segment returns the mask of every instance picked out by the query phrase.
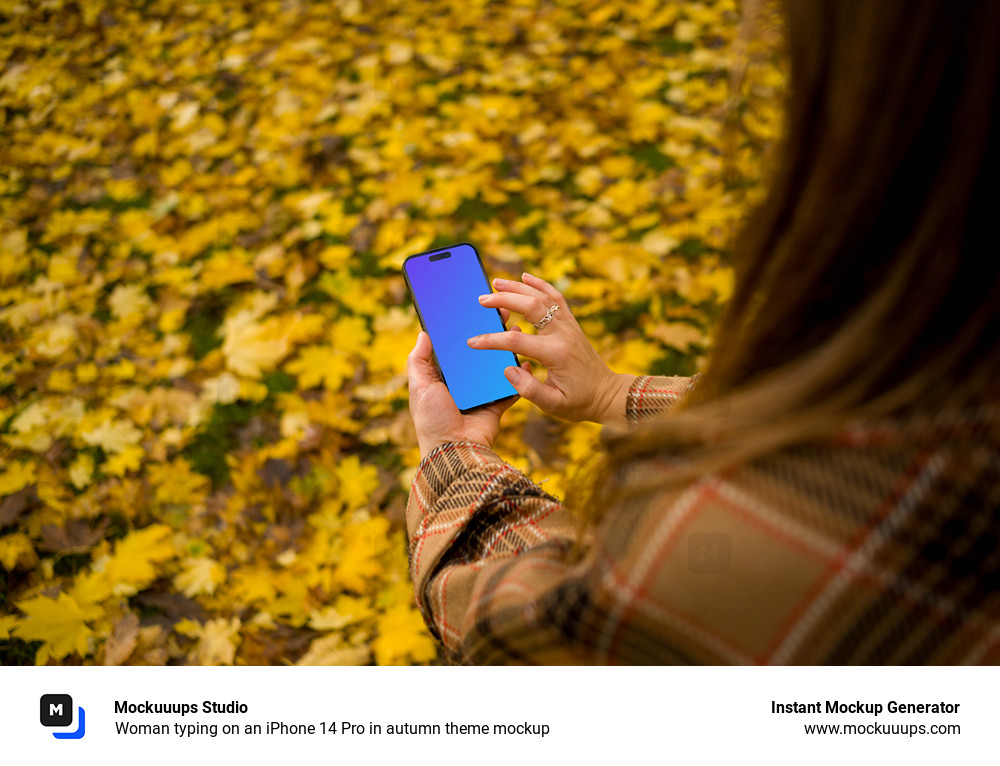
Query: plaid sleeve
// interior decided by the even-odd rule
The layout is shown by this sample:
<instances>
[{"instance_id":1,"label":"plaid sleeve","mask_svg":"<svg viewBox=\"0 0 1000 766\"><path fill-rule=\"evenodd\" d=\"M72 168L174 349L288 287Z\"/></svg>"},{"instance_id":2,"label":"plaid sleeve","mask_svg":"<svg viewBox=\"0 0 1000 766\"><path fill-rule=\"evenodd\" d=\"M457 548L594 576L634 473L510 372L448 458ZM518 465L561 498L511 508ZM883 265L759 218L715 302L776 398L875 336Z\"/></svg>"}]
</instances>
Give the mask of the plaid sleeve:
<instances>
[{"instance_id":1,"label":"plaid sleeve","mask_svg":"<svg viewBox=\"0 0 1000 766\"><path fill-rule=\"evenodd\" d=\"M691 377L675 376L640 376L635 379L627 394L626 401L626 419L629 426L634 426L643 420L654 417L667 411L689 392L700 376L700 372Z\"/></svg>"},{"instance_id":2,"label":"plaid sleeve","mask_svg":"<svg viewBox=\"0 0 1000 766\"><path fill-rule=\"evenodd\" d=\"M414 478L406 511L409 540L409 562L418 606L432 632L438 636L453 659L460 661L495 662L542 661L549 663L577 661L558 648L544 657L527 658L511 648L498 650L496 639L507 628L527 629L533 598L558 584L567 570L577 527L560 502L488 448L474 443L450 443L439 446L424 458ZM519 605L515 615L507 610L515 602Z\"/></svg>"}]
</instances>

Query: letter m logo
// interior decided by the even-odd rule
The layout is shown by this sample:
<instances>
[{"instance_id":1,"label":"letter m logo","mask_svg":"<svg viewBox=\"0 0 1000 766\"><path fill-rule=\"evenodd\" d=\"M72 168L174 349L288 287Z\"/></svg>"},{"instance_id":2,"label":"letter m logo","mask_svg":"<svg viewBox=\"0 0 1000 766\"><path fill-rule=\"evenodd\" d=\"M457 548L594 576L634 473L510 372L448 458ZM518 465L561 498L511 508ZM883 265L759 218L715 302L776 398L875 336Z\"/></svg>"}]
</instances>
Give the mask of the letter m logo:
<instances>
[{"instance_id":1,"label":"letter m logo","mask_svg":"<svg viewBox=\"0 0 1000 766\"><path fill-rule=\"evenodd\" d=\"M40 721L43 726L50 727L63 727L71 725L73 721L73 703L70 695L62 694L47 694L40 697Z\"/></svg>"},{"instance_id":2,"label":"letter m logo","mask_svg":"<svg viewBox=\"0 0 1000 766\"><path fill-rule=\"evenodd\" d=\"M729 535L722 533L695 533L690 535L688 542L688 565L690 570L697 574L723 574L730 570L732 554L732 543Z\"/></svg>"}]
</instances>

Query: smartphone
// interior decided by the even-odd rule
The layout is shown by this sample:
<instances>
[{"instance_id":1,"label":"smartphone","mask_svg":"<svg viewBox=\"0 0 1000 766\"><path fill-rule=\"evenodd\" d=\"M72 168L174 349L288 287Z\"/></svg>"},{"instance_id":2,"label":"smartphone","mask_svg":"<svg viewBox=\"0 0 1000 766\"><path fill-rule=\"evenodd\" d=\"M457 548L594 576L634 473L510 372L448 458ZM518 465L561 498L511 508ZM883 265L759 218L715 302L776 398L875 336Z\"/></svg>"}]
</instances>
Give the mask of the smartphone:
<instances>
[{"instance_id":1,"label":"smartphone","mask_svg":"<svg viewBox=\"0 0 1000 766\"><path fill-rule=\"evenodd\" d=\"M466 344L469 338L479 334L502 332L507 328L498 309L482 307L478 297L492 291L480 255L470 243L460 243L455 245L410 256L403 262L403 273L423 329L428 333L432 344L435 362L459 410L464 412L518 395L504 375L505 367L520 365L516 355L509 351L474 349Z\"/></svg>"}]
</instances>

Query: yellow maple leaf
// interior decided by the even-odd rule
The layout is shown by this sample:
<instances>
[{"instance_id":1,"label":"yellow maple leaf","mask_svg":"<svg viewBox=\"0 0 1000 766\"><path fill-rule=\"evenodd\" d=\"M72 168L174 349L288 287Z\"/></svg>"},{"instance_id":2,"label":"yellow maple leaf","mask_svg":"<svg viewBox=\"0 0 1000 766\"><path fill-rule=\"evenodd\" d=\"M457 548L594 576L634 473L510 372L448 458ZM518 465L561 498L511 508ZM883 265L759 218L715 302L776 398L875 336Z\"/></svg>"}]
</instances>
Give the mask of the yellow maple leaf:
<instances>
[{"instance_id":1,"label":"yellow maple leaf","mask_svg":"<svg viewBox=\"0 0 1000 766\"><path fill-rule=\"evenodd\" d=\"M191 505L203 500L210 483L208 477L193 471L189 462L183 458L178 458L168 464L153 464L148 467L148 475L151 483L155 488L154 496L158 502L166 504Z\"/></svg>"},{"instance_id":2,"label":"yellow maple leaf","mask_svg":"<svg viewBox=\"0 0 1000 766\"><path fill-rule=\"evenodd\" d=\"M271 317L261 322L256 322L252 310L243 310L225 321L223 329L225 339L222 347L222 351L229 369L238 374L253 378L260 378L263 370L270 370L287 355L290 349L288 321L283 317Z\"/></svg>"},{"instance_id":3,"label":"yellow maple leaf","mask_svg":"<svg viewBox=\"0 0 1000 766\"><path fill-rule=\"evenodd\" d=\"M345 215L343 207L343 201L339 199L327 201L321 204L317 212L322 224L323 231L331 235L346 235L354 228L358 221L358 215Z\"/></svg>"},{"instance_id":4,"label":"yellow maple leaf","mask_svg":"<svg viewBox=\"0 0 1000 766\"><path fill-rule=\"evenodd\" d=\"M35 482L36 478L36 472L35 465L31 463L14 462L9 465L6 471L0 474L0 497L12 494Z\"/></svg>"},{"instance_id":5,"label":"yellow maple leaf","mask_svg":"<svg viewBox=\"0 0 1000 766\"><path fill-rule=\"evenodd\" d=\"M342 593L337 599L333 605L314 610L309 617L309 626L316 630L339 630L351 624L363 621L376 614L367 597L353 597Z\"/></svg>"},{"instance_id":6,"label":"yellow maple leaf","mask_svg":"<svg viewBox=\"0 0 1000 766\"><path fill-rule=\"evenodd\" d=\"M88 445L101 447L105 452L120 453L139 442L142 437L142 432L132 422L122 419L102 422L96 427L80 433L81 439Z\"/></svg>"},{"instance_id":7,"label":"yellow maple leaf","mask_svg":"<svg viewBox=\"0 0 1000 766\"><path fill-rule=\"evenodd\" d=\"M657 344L635 338L624 342L621 346L615 360L620 368L634 374L643 374L649 370L653 362L663 355L663 348Z\"/></svg>"},{"instance_id":8,"label":"yellow maple leaf","mask_svg":"<svg viewBox=\"0 0 1000 766\"><path fill-rule=\"evenodd\" d=\"M129 380L134 378L136 374L136 366L130 359L123 359L118 362L105 368L105 373L109 376L119 380Z\"/></svg>"},{"instance_id":9,"label":"yellow maple leaf","mask_svg":"<svg viewBox=\"0 0 1000 766\"><path fill-rule=\"evenodd\" d=\"M382 300L384 289L374 279L354 278L341 272L326 272L319 278L318 285L357 315L373 316L385 309Z\"/></svg>"},{"instance_id":10,"label":"yellow maple leaf","mask_svg":"<svg viewBox=\"0 0 1000 766\"><path fill-rule=\"evenodd\" d=\"M53 359L65 354L78 340L78 331L68 318L50 324L46 327L39 329L36 334L31 345L35 352L45 357Z\"/></svg>"},{"instance_id":11,"label":"yellow maple leaf","mask_svg":"<svg viewBox=\"0 0 1000 766\"><path fill-rule=\"evenodd\" d=\"M185 559L182 563L182 570L174 578L175 585L188 597L192 597L202 594L210 595L214 592L219 584L225 580L226 571L224 566L210 558L202 556Z\"/></svg>"},{"instance_id":12,"label":"yellow maple leaf","mask_svg":"<svg viewBox=\"0 0 1000 766\"><path fill-rule=\"evenodd\" d=\"M139 324L151 306L151 302L141 285L133 284L131 285L118 285L112 292L108 299L108 305L113 316L127 324Z\"/></svg>"},{"instance_id":13,"label":"yellow maple leaf","mask_svg":"<svg viewBox=\"0 0 1000 766\"><path fill-rule=\"evenodd\" d=\"M262 401L267 397L269 390L266 385L254 380L244 379L239 381L239 396L238 398L256 402Z\"/></svg>"},{"instance_id":14,"label":"yellow maple leaf","mask_svg":"<svg viewBox=\"0 0 1000 766\"><path fill-rule=\"evenodd\" d=\"M181 328L184 322L187 309L187 305L183 305L172 308L165 309L161 314L157 324L160 330L165 333L171 333L176 331Z\"/></svg>"},{"instance_id":15,"label":"yellow maple leaf","mask_svg":"<svg viewBox=\"0 0 1000 766\"><path fill-rule=\"evenodd\" d=\"M412 582L406 574L406 559L400 559L395 562L399 565L398 576L384 585L378 597L378 604L384 610L397 604L414 605L414 596ZM401 549L405 549L405 544L401 535L400 543Z\"/></svg>"},{"instance_id":16,"label":"yellow maple leaf","mask_svg":"<svg viewBox=\"0 0 1000 766\"><path fill-rule=\"evenodd\" d=\"M193 638L198 638L201 634L203 629L201 624L188 618L184 618L176 622L173 627L174 631L181 635Z\"/></svg>"},{"instance_id":17,"label":"yellow maple leaf","mask_svg":"<svg viewBox=\"0 0 1000 766\"><path fill-rule=\"evenodd\" d=\"M233 586L232 590L233 598L243 603L270 602L276 597L275 575L267 567L258 569L246 569L236 572L232 577Z\"/></svg>"},{"instance_id":18,"label":"yellow maple leaf","mask_svg":"<svg viewBox=\"0 0 1000 766\"><path fill-rule=\"evenodd\" d=\"M372 334L365 319L359 316L349 316L336 321L330 331L330 343L337 351L347 354L359 353L368 347L371 341Z\"/></svg>"},{"instance_id":19,"label":"yellow maple leaf","mask_svg":"<svg viewBox=\"0 0 1000 766\"><path fill-rule=\"evenodd\" d=\"M680 240L675 237L669 235L663 227L660 227L647 232L640 241L641 246L647 251L658 257L663 257L680 245Z\"/></svg>"},{"instance_id":20,"label":"yellow maple leaf","mask_svg":"<svg viewBox=\"0 0 1000 766\"><path fill-rule=\"evenodd\" d=\"M732 294L734 286L734 273L731 267L720 267L708 272L702 272L695 275L694 281L696 286L706 292L714 291L720 304L726 302Z\"/></svg>"},{"instance_id":21,"label":"yellow maple leaf","mask_svg":"<svg viewBox=\"0 0 1000 766\"><path fill-rule=\"evenodd\" d=\"M574 463L581 463L589 456L599 451L599 436L600 426L589 422L572 423L568 429L568 438L566 444L566 456Z\"/></svg>"},{"instance_id":22,"label":"yellow maple leaf","mask_svg":"<svg viewBox=\"0 0 1000 766\"><path fill-rule=\"evenodd\" d=\"M80 604L97 604L111 595L112 587L104 571L96 571L78 575L68 593Z\"/></svg>"},{"instance_id":23,"label":"yellow maple leaf","mask_svg":"<svg viewBox=\"0 0 1000 766\"><path fill-rule=\"evenodd\" d=\"M47 386L49 390L58 392L67 393L73 390L75 386L75 378L72 372L67 369L57 369L50 374L47 381Z\"/></svg>"},{"instance_id":24,"label":"yellow maple leaf","mask_svg":"<svg viewBox=\"0 0 1000 766\"><path fill-rule=\"evenodd\" d=\"M390 311L379 316L375 323L376 334L372 343L366 352L365 357L368 366L373 373L402 373L406 368L406 359L412 347L418 331L415 317L399 311Z\"/></svg>"},{"instance_id":25,"label":"yellow maple leaf","mask_svg":"<svg viewBox=\"0 0 1000 766\"><path fill-rule=\"evenodd\" d=\"M352 255L352 249L346 245L330 245L320 252L317 257L320 263L325 267L329 269L335 270L346 264L350 259Z\"/></svg>"},{"instance_id":26,"label":"yellow maple leaf","mask_svg":"<svg viewBox=\"0 0 1000 766\"><path fill-rule=\"evenodd\" d=\"M252 282L255 277L254 267L248 262L249 256L244 249L227 250L215 253L205 264L199 276L199 283L206 289L216 289L232 284L243 282Z\"/></svg>"},{"instance_id":27,"label":"yellow maple leaf","mask_svg":"<svg viewBox=\"0 0 1000 766\"><path fill-rule=\"evenodd\" d=\"M103 571L114 592L120 595L131 595L152 582L158 574L157 566L176 556L176 549L171 539L172 531L167 525L155 524L148 527L132 532L116 544L113 554L105 561Z\"/></svg>"},{"instance_id":28,"label":"yellow maple leaf","mask_svg":"<svg viewBox=\"0 0 1000 766\"><path fill-rule=\"evenodd\" d=\"M314 639L310 645L309 649L299 660L296 664L300 666L351 666L367 664L370 660L370 649L365 646L353 646L345 643L340 634L332 634Z\"/></svg>"},{"instance_id":29,"label":"yellow maple leaf","mask_svg":"<svg viewBox=\"0 0 1000 766\"><path fill-rule=\"evenodd\" d=\"M53 441L53 430L51 426L52 408L49 401L36 401L24 409L10 424L10 430L14 432L3 436L4 441L12 446L26 449L39 453L47 452ZM27 470L22 468L12 470L8 475L13 474L10 481L16 483L18 476L24 475L16 472ZM2 494L3 478L0 474L0 494Z\"/></svg>"},{"instance_id":30,"label":"yellow maple leaf","mask_svg":"<svg viewBox=\"0 0 1000 766\"><path fill-rule=\"evenodd\" d=\"M333 582L352 592L361 593L384 568L379 556L387 550L389 543L389 521L381 516L347 526L341 534L342 551L333 574Z\"/></svg>"},{"instance_id":31,"label":"yellow maple leaf","mask_svg":"<svg viewBox=\"0 0 1000 766\"><path fill-rule=\"evenodd\" d=\"M647 332L649 336L656 338L666 344L683 352L688 352L692 344L704 344L704 334L697 328L690 324L681 322L665 322L657 325Z\"/></svg>"},{"instance_id":32,"label":"yellow maple leaf","mask_svg":"<svg viewBox=\"0 0 1000 766\"><path fill-rule=\"evenodd\" d=\"M335 468L335 474L339 481L339 495L349 509L365 506L371 498L371 494L379 485L378 470L373 466L361 464L360 459L354 454L343 459Z\"/></svg>"},{"instance_id":33,"label":"yellow maple leaf","mask_svg":"<svg viewBox=\"0 0 1000 766\"><path fill-rule=\"evenodd\" d=\"M40 596L20 602L16 605L27 617L13 629L16 637L28 641L40 640L46 643L36 659L41 665L51 656L58 659L75 652L82 657L89 654L88 641L94 631L85 623L100 616L101 610L93 606L84 608L73 598L65 593L59 593L56 598Z\"/></svg>"},{"instance_id":34,"label":"yellow maple leaf","mask_svg":"<svg viewBox=\"0 0 1000 766\"><path fill-rule=\"evenodd\" d=\"M429 634L420 613L407 604L397 604L378 617L377 624L378 636L371 642L377 664L382 665L397 665L433 661L437 656L436 644Z\"/></svg>"},{"instance_id":35,"label":"yellow maple leaf","mask_svg":"<svg viewBox=\"0 0 1000 766\"><path fill-rule=\"evenodd\" d=\"M94 467L94 461L92 457L85 453L79 453L69 468L69 473L71 482L76 489L82 489L91 484Z\"/></svg>"},{"instance_id":36,"label":"yellow maple leaf","mask_svg":"<svg viewBox=\"0 0 1000 766\"><path fill-rule=\"evenodd\" d=\"M198 645L195 649L194 656L195 661L203 665L233 665L236 650L241 640L239 633L241 623L239 618L234 617L229 620L221 618L212 619L205 623L200 632Z\"/></svg>"},{"instance_id":37,"label":"yellow maple leaf","mask_svg":"<svg viewBox=\"0 0 1000 766\"><path fill-rule=\"evenodd\" d=\"M186 618L175 623L174 630L181 635L197 639L199 643L194 647L192 659L198 664L207 665L231 665L235 657L235 651L241 640L239 633L241 625L239 618L234 617L229 620L217 618L202 624Z\"/></svg>"},{"instance_id":38,"label":"yellow maple leaf","mask_svg":"<svg viewBox=\"0 0 1000 766\"><path fill-rule=\"evenodd\" d=\"M241 381L230 372L224 372L219 376L206 379L202 383L201 397L207 403L229 404L238 400L240 393Z\"/></svg>"},{"instance_id":39,"label":"yellow maple leaf","mask_svg":"<svg viewBox=\"0 0 1000 766\"><path fill-rule=\"evenodd\" d=\"M308 584L302 578L292 577L283 581L280 586L282 594L270 604L269 611L275 615L284 617L287 622L296 628L305 624L308 618L308 614L312 608Z\"/></svg>"},{"instance_id":40,"label":"yellow maple leaf","mask_svg":"<svg viewBox=\"0 0 1000 766\"><path fill-rule=\"evenodd\" d=\"M141 465L143 456L146 454L140 446L126 446L122 451L109 457L102 465L102 470L105 474L122 477L129 471L137 471Z\"/></svg>"},{"instance_id":41,"label":"yellow maple leaf","mask_svg":"<svg viewBox=\"0 0 1000 766\"><path fill-rule=\"evenodd\" d=\"M311 388L321 384L329 390L339 390L344 380L353 375L358 367L347 356L331 347L322 345L315 345L303 348L296 359L286 365L286 370L291 373L297 375L300 387Z\"/></svg>"},{"instance_id":42,"label":"yellow maple leaf","mask_svg":"<svg viewBox=\"0 0 1000 766\"><path fill-rule=\"evenodd\" d=\"M7 571L11 571L17 566L28 568L34 566L38 560L36 553L29 537L22 533L11 533L0 538L0 563Z\"/></svg>"},{"instance_id":43,"label":"yellow maple leaf","mask_svg":"<svg viewBox=\"0 0 1000 766\"><path fill-rule=\"evenodd\" d=\"M97 379L99 370L96 364L90 361L79 364L75 369L75 374L79 382L86 384L92 382Z\"/></svg>"}]
</instances>

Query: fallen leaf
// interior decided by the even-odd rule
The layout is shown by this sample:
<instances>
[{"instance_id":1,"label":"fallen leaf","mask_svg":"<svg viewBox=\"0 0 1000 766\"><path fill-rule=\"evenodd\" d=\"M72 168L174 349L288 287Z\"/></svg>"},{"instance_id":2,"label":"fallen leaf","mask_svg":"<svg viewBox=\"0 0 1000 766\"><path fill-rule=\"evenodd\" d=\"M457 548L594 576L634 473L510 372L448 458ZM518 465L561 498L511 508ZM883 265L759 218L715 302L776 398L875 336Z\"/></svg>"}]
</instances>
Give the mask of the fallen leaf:
<instances>
[{"instance_id":1,"label":"fallen leaf","mask_svg":"<svg viewBox=\"0 0 1000 766\"><path fill-rule=\"evenodd\" d=\"M40 531L42 541L38 548L57 553L76 553L88 550L104 538L110 521L103 517L93 528L86 520L68 520L63 527L52 525L44 525Z\"/></svg>"},{"instance_id":2,"label":"fallen leaf","mask_svg":"<svg viewBox=\"0 0 1000 766\"><path fill-rule=\"evenodd\" d=\"M108 666L118 666L124 664L136 647L139 635L139 619L133 612L129 612L116 620L111 634L105 643L103 665Z\"/></svg>"},{"instance_id":3,"label":"fallen leaf","mask_svg":"<svg viewBox=\"0 0 1000 766\"><path fill-rule=\"evenodd\" d=\"M84 608L66 593L59 593L56 598L40 596L20 602L16 605L27 617L13 629L16 637L28 641L40 640L44 642L38 661L43 665L48 656L59 659L73 653L82 657L89 653L88 640L93 634L93 629L86 623L100 616L100 609L92 606Z\"/></svg>"}]
</instances>

